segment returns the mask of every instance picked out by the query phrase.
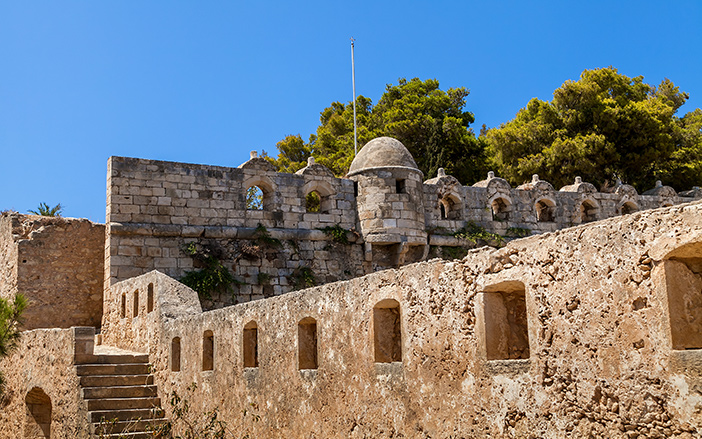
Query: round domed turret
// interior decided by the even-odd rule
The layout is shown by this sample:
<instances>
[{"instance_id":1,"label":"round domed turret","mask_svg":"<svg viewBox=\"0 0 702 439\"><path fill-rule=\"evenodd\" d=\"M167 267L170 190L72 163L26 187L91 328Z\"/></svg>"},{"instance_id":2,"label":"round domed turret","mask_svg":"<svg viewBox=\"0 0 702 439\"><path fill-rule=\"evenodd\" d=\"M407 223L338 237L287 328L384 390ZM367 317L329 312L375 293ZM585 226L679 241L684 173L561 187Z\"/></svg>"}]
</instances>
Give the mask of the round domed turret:
<instances>
[{"instance_id":1,"label":"round domed turret","mask_svg":"<svg viewBox=\"0 0 702 439\"><path fill-rule=\"evenodd\" d=\"M372 140L365 145L354 159L349 169L348 176L351 176L360 172L371 169L390 168L411 169L421 173L418 168L412 156L405 146L399 140L389 137L380 137Z\"/></svg>"},{"instance_id":2,"label":"round domed turret","mask_svg":"<svg viewBox=\"0 0 702 439\"><path fill-rule=\"evenodd\" d=\"M372 140L363 147L353 161L347 176L355 182L357 208L360 228L366 247L366 260L372 260L375 267L395 267L405 263L418 261L424 258L428 249L425 222L423 175L407 148L398 140L388 137L381 137Z\"/></svg>"}]
</instances>

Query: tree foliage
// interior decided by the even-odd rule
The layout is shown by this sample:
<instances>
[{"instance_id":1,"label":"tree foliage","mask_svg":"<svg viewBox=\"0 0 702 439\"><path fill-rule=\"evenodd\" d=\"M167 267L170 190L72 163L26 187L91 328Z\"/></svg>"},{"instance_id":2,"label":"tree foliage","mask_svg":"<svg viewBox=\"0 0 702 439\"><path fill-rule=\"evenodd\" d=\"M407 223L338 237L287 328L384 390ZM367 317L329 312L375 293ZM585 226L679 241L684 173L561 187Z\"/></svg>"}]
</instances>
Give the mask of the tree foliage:
<instances>
[{"instance_id":1,"label":"tree foliage","mask_svg":"<svg viewBox=\"0 0 702 439\"><path fill-rule=\"evenodd\" d=\"M423 80L416 78L410 80L400 79L397 85L388 84L384 93L375 107L370 99L360 95L356 100L359 149L369 141L380 136L391 136L401 141L412 154L426 178L434 177L438 168L442 167L461 181L469 183L480 179L485 172L485 141L477 138L469 127L474 120L473 114L463 109L469 92L466 88L452 88L442 92L436 79ZM345 175L354 157L353 120L353 103L334 102L320 113L320 125L307 143L298 135L290 135L276 144L280 153L276 159L270 159L280 171L293 172L305 166L308 157L313 156L317 162L326 166L337 176Z\"/></svg>"},{"instance_id":2,"label":"tree foliage","mask_svg":"<svg viewBox=\"0 0 702 439\"><path fill-rule=\"evenodd\" d=\"M551 103L534 98L512 120L487 133L490 158L496 171L513 184L520 184L529 180L531 175L537 173L556 187L571 184L575 175L580 175L594 184L602 186L619 179L636 187L639 192L653 187L658 178L680 190L699 183L702 169L700 133L702 114L699 109L680 118L674 115L689 97L666 78L658 87L644 83L642 75L631 79L610 67L584 71L578 81L566 81L555 93Z\"/></svg>"},{"instance_id":3,"label":"tree foliage","mask_svg":"<svg viewBox=\"0 0 702 439\"><path fill-rule=\"evenodd\" d=\"M61 216L63 208L60 203L53 207L49 207L48 203L41 202L36 210L29 210L28 212L33 214L42 216L59 217Z\"/></svg>"},{"instance_id":4,"label":"tree foliage","mask_svg":"<svg viewBox=\"0 0 702 439\"><path fill-rule=\"evenodd\" d=\"M20 329L22 322L22 315L28 304L27 300L22 294L16 294L12 302L4 298L0 298L0 360L10 354L18 345L21 334ZM4 393L5 387L4 378L0 371L0 398Z\"/></svg>"}]
</instances>

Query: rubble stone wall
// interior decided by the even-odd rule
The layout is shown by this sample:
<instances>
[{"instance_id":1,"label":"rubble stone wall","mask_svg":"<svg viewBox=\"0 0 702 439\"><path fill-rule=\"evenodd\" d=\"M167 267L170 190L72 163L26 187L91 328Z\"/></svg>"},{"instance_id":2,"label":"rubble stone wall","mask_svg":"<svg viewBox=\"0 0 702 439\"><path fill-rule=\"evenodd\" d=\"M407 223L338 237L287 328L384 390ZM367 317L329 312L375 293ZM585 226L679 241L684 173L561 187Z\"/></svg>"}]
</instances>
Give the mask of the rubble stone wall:
<instances>
[{"instance_id":1,"label":"rubble stone wall","mask_svg":"<svg viewBox=\"0 0 702 439\"><path fill-rule=\"evenodd\" d=\"M232 430L255 437L359 438L436 437L517 437L532 438L591 437L698 437L702 424L702 352L697 338L687 339L675 334L695 327L700 291L678 283L682 275L702 285L702 204L696 203L664 209L652 210L513 241L501 249L484 248L471 251L463 260L452 262L434 260L201 314L195 293L183 287L173 288L162 274L152 273L113 285L106 302L104 343L151 354L162 400L173 390L187 397L197 413L217 408ZM153 282L159 308L142 320L119 313L122 294L146 290ZM257 367L244 367L244 328L256 328L256 350L249 335L246 352L257 352ZM376 362L378 350L399 344L400 351L387 356L402 361ZM172 339L179 338L178 371L173 371ZM186 390L194 381L196 390ZM303 357L305 369L298 368Z\"/></svg>"},{"instance_id":2,"label":"rubble stone wall","mask_svg":"<svg viewBox=\"0 0 702 439\"><path fill-rule=\"evenodd\" d=\"M105 226L87 220L56 217L45 217L12 213L3 215L0 219L0 258L3 262L0 272L3 297L10 297L19 292L29 298L29 305L24 314L24 329L47 328L67 328L73 326L99 326L101 321L104 261ZM55 307L60 303L60 313Z\"/></svg>"}]
</instances>

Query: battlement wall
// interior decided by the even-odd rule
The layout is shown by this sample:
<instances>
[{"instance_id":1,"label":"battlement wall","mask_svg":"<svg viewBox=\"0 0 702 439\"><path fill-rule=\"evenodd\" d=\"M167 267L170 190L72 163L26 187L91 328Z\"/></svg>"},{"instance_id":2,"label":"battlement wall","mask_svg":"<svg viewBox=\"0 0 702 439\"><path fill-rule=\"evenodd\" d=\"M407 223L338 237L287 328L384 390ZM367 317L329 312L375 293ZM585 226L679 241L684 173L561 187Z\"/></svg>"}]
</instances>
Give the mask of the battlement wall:
<instances>
[{"instance_id":1,"label":"battlement wall","mask_svg":"<svg viewBox=\"0 0 702 439\"><path fill-rule=\"evenodd\" d=\"M157 272L112 285L103 337L106 344L150 353L161 398L173 391L188 396L192 409L200 413L219 408L219 417L233 429L256 437L313 435L317 437L412 437L418 432L435 438L460 433L468 437L562 437L565 430L581 436L624 438L639 435L647 437L693 437L702 426L695 389L700 383L702 352L699 300L702 278L698 256L702 248L702 204L696 203L661 210L642 212L554 233L512 241L502 249L475 249L459 262L429 261L220 310L199 312L195 292L179 287ZM253 410L261 422L254 422L240 413ZM152 289L154 307L150 313L145 294ZM130 312L136 300L140 306L136 313ZM199 384L194 391L186 390L194 381Z\"/></svg>"},{"instance_id":2,"label":"battlement wall","mask_svg":"<svg viewBox=\"0 0 702 439\"><path fill-rule=\"evenodd\" d=\"M230 168L139 159L112 157L108 162L106 274L106 287L117 281L127 279L156 269L177 279L188 272L203 268L202 263L184 248L188 246L200 255L213 255L233 274L235 281L230 292L213 296L206 306L217 307L279 294L304 286L360 276L366 272L361 245L341 244L318 229L335 226L348 230L356 226L356 213L353 182L336 178L320 165L309 166L297 174L277 173L267 161L255 157L237 168ZM255 186L262 191L261 209L247 208L247 189ZM307 212L304 196L313 191L317 192L321 198L318 212ZM349 233L349 238L353 241L357 238Z\"/></svg>"},{"instance_id":3,"label":"battlement wall","mask_svg":"<svg viewBox=\"0 0 702 439\"><path fill-rule=\"evenodd\" d=\"M310 160L307 166L295 174L279 173L264 159L252 155L250 160L236 168L113 157L108 161L106 269L105 288L115 283L156 269L178 279L187 273L204 268L203 256L214 256L233 276L234 280L228 292L208 298L204 304L209 309L280 294L303 287L356 277L380 269L417 261L438 253L427 251L427 246L468 248L476 244L450 235L471 222L499 235L508 235L516 230L521 235L538 234L637 211L683 203L701 195L699 189L683 198L670 187L660 185L640 195L631 186L619 184L609 192L598 192L592 185L577 179L574 184L557 190L537 176L529 183L513 188L503 179L490 174L487 179L467 187L441 171L436 178L417 183L404 174L420 175L418 171L406 170L397 175L387 170L365 170L349 179L335 178L328 169ZM346 242L319 230L331 227L353 231ZM314 191L318 197L314 212L308 205L307 196ZM418 212L411 211L402 200L414 196ZM260 198L246 201L249 189L258 189ZM404 253L398 244L411 243L415 251ZM383 183L382 191L369 182ZM423 219L426 228L417 228Z\"/></svg>"}]
</instances>

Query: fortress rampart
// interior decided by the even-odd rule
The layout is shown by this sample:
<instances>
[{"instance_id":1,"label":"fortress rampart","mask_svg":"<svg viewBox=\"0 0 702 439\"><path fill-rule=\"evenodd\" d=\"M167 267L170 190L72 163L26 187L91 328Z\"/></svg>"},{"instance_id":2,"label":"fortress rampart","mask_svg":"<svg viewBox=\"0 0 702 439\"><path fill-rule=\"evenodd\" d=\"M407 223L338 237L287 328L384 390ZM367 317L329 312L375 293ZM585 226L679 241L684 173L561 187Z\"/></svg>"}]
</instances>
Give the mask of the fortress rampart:
<instances>
[{"instance_id":1,"label":"fortress rampart","mask_svg":"<svg viewBox=\"0 0 702 439\"><path fill-rule=\"evenodd\" d=\"M431 261L223 309L201 312L196 294L156 271L113 285L106 299L102 343L151 354L160 391L187 394L198 411L205 412L216 407L236 431L250 432L254 437L515 437L556 438L564 435L623 438L634 432L645 437L697 437L702 424L699 412L700 397L693 389L702 383L699 293L702 232L701 204L645 212L514 241L501 249L474 249L460 262ZM258 422L242 416L244 409L262 416ZM137 317L132 314L134 295L140 295ZM186 389L193 381L198 385L194 394ZM146 297L149 290L153 295L151 312Z\"/></svg>"},{"instance_id":2,"label":"fortress rampart","mask_svg":"<svg viewBox=\"0 0 702 439\"><path fill-rule=\"evenodd\" d=\"M107 224L4 213L0 220L0 290L5 297L23 291L39 307L27 314L29 327L55 326L24 332L21 347L1 363L9 391L0 401L0 437L89 438L105 415L150 417L138 421L141 428L175 414L167 402L174 391L187 398L193 414L215 409L233 432L268 438L449 438L700 437L702 414L702 208L700 189L680 194L661 184L641 195L625 184L602 193L580 179L557 191L538 177L514 189L494 175L469 187L442 173L426 181L405 148L394 139L379 138L366 145L342 180L312 161L297 174L277 174L266 160L254 157L236 169L114 157L108 163ZM206 298L176 280L200 268L208 257L222 264L236 279L232 296ZM502 248L480 247L454 233L473 224L502 235L518 229L533 236L510 240ZM430 257L436 252L461 248L466 256L449 261ZM319 286L308 288L311 275Z\"/></svg>"},{"instance_id":3,"label":"fortress rampart","mask_svg":"<svg viewBox=\"0 0 702 439\"><path fill-rule=\"evenodd\" d=\"M680 195L663 184L641 195L631 186L619 184L607 192L598 192L593 185L576 178L574 184L557 190L536 175L532 181L515 188L490 172L487 179L466 187L440 169L439 176L425 181L408 151L395 139L379 138L364 146L346 178L335 178L329 170L313 161L295 174L277 173L267 160L255 156L237 168L231 168L114 157L108 163L106 263L106 286L156 269L176 279L200 267L185 247L215 255L236 278L230 294L217 295L204 303L207 309L278 295L313 283L320 284L354 278L380 269L396 267L440 254L442 247L471 248L475 243L451 235L472 223L499 235L538 234L633 212L683 203L702 196L698 189ZM346 230L347 244L320 230L331 226ZM247 205L247 190L258 188L262 200L257 208ZM315 192L320 200L314 212L305 204L309 194ZM261 243L261 233L278 241L274 245Z\"/></svg>"}]
</instances>

